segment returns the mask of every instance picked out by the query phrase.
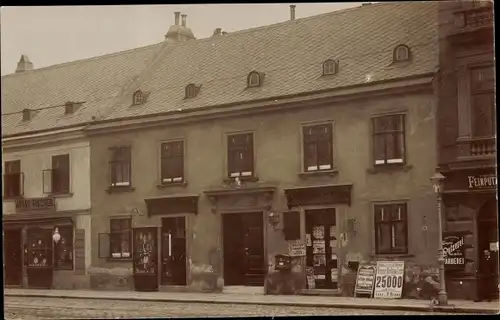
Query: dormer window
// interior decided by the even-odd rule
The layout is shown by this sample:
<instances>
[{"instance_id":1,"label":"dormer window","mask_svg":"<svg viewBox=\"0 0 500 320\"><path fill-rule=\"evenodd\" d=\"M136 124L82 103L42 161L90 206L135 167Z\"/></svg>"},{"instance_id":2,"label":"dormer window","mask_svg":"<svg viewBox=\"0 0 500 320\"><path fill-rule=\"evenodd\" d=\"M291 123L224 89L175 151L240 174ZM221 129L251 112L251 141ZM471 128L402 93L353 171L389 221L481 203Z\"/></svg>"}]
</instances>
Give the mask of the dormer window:
<instances>
[{"instance_id":1,"label":"dormer window","mask_svg":"<svg viewBox=\"0 0 500 320\"><path fill-rule=\"evenodd\" d=\"M338 71L338 61L330 60L328 60L323 63L323 74L324 76L329 75L333 75L337 73Z\"/></svg>"},{"instance_id":2,"label":"dormer window","mask_svg":"<svg viewBox=\"0 0 500 320\"><path fill-rule=\"evenodd\" d=\"M261 86L263 75L263 74L256 71L253 71L248 75L247 82L248 87L257 87Z\"/></svg>"},{"instance_id":3,"label":"dormer window","mask_svg":"<svg viewBox=\"0 0 500 320\"><path fill-rule=\"evenodd\" d=\"M187 99L196 97L198 93L201 86L197 86L194 84L190 84L186 86L185 91L185 98Z\"/></svg>"},{"instance_id":4,"label":"dormer window","mask_svg":"<svg viewBox=\"0 0 500 320\"><path fill-rule=\"evenodd\" d=\"M68 101L68 102L65 103L65 113L66 115L75 113L81 105L82 103Z\"/></svg>"},{"instance_id":5,"label":"dormer window","mask_svg":"<svg viewBox=\"0 0 500 320\"><path fill-rule=\"evenodd\" d=\"M411 56L410 48L407 46L403 44L399 45L394 49L393 55L393 59L395 63L396 62L409 61Z\"/></svg>"},{"instance_id":6,"label":"dormer window","mask_svg":"<svg viewBox=\"0 0 500 320\"><path fill-rule=\"evenodd\" d=\"M139 90L135 92L133 96L133 105L140 105L144 103L144 95L142 91Z\"/></svg>"}]
</instances>

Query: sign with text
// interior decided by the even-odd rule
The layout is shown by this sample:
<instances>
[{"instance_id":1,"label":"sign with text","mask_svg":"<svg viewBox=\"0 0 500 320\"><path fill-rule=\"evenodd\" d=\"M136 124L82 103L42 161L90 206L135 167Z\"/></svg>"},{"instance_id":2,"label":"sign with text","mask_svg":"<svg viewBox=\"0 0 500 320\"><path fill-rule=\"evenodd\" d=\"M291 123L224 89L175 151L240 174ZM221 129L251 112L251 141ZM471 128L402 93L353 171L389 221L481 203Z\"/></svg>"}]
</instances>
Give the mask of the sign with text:
<instances>
[{"instance_id":1,"label":"sign with text","mask_svg":"<svg viewBox=\"0 0 500 320\"><path fill-rule=\"evenodd\" d=\"M402 295L402 291L404 283L404 261L378 261L376 268L375 284L374 293L374 298L389 299L399 299Z\"/></svg>"},{"instance_id":2,"label":"sign with text","mask_svg":"<svg viewBox=\"0 0 500 320\"><path fill-rule=\"evenodd\" d=\"M355 291L354 289L355 294L367 294L371 296L373 292L375 280L376 268L374 265L360 265L358 269L355 286Z\"/></svg>"},{"instance_id":3,"label":"sign with text","mask_svg":"<svg viewBox=\"0 0 500 320\"><path fill-rule=\"evenodd\" d=\"M50 197L46 197L45 198L41 198L19 199L15 199L16 212L31 211L51 210L55 209L55 202L54 198Z\"/></svg>"},{"instance_id":4,"label":"sign with text","mask_svg":"<svg viewBox=\"0 0 500 320\"><path fill-rule=\"evenodd\" d=\"M478 175L480 176L470 175L468 177L468 188L471 189L493 189L497 187L497 178L496 174L487 174L485 175Z\"/></svg>"},{"instance_id":5,"label":"sign with text","mask_svg":"<svg viewBox=\"0 0 500 320\"><path fill-rule=\"evenodd\" d=\"M443 238L443 251L445 266L448 269L456 269L465 267L465 261L464 240L463 236L450 235Z\"/></svg>"},{"instance_id":6,"label":"sign with text","mask_svg":"<svg viewBox=\"0 0 500 320\"><path fill-rule=\"evenodd\" d=\"M301 256L305 256L306 254L306 247L305 243L298 241L294 243L289 243L289 256L296 257Z\"/></svg>"}]
</instances>

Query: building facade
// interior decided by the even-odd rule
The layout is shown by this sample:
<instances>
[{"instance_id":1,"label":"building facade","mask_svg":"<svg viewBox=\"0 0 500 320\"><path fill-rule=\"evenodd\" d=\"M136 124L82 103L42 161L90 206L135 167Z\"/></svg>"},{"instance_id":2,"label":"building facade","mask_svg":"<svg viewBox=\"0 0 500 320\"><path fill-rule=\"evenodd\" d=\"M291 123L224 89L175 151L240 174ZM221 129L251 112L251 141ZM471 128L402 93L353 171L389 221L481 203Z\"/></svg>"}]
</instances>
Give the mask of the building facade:
<instances>
[{"instance_id":1,"label":"building facade","mask_svg":"<svg viewBox=\"0 0 500 320\"><path fill-rule=\"evenodd\" d=\"M463 298L472 299L481 298L481 291L490 297L498 297L498 223L497 200L496 147L496 118L494 92L494 62L492 10L492 3L485 1L459 2L440 2L439 9L440 83L438 92L439 102L438 122L439 126L439 156L440 170L446 178L444 182L445 226L444 238L461 244L459 250L449 256L458 258L447 261L446 270L447 286L450 298Z\"/></svg>"},{"instance_id":2,"label":"building facade","mask_svg":"<svg viewBox=\"0 0 500 320\"><path fill-rule=\"evenodd\" d=\"M351 295L358 263L382 260L405 260L408 274L436 273L437 237L438 233L435 196L429 179L437 167L435 74L437 63L437 4L430 2L371 5L229 34L216 31L212 38L195 40L184 21L178 26L178 13L173 28L186 36L180 40L167 37L168 46L149 67L151 71L133 84L105 117L89 124L85 130L90 139L91 159L92 249L91 286L96 289L177 290L219 290L233 286L257 286L267 293L301 292L322 289ZM408 295L412 294L413 279L407 278Z\"/></svg>"}]
</instances>

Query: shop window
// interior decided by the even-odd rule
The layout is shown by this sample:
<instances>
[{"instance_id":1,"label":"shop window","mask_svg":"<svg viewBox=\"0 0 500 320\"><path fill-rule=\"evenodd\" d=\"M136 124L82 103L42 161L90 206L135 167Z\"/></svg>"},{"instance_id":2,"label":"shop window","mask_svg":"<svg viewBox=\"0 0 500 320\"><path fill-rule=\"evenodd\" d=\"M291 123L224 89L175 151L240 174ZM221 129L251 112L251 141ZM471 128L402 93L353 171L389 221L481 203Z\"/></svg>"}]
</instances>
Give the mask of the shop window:
<instances>
[{"instance_id":1,"label":"shop window","mask_svg":"<svg viewBox=\"0 0 500 320\"><path fill-rule=\"evenodd\" d=\"M243 177L252 177L254 174L254 166L253 133L245 133L241 134L234 134L228 136L228 171L230 178Z\"/></svg>"},{"instance_id":2,"label":"shop window","mask_svg":"<svg viewBox=\"0 0 500 320\"><path fill-rule=\"evenodd\" d=\"M110 183L111 187L131 187L131 150L130 146L111 147L112 156L111 154L110 169Z\"/></svg>"},{"instance_id":3,"label":"shop window","mask_svg":"<svg viewBox=\"0 0 500 320\"><path fill-rule=\"evenodd\" d=\"M166 142L161 144L161 182L165 184L179 182L184 182L184 141L173 141L171 142Z\"/></svg>"},{"instance_id":4,"label":"shop window","mask_svg":"<svg viewBox=\"0 0 500 320\"><path fill-rule=\"evenodd\" d=\"M396 115L379 116L372 119L373 135L373 141L374 163L377 167L379 165L396 164L405 164L405 116L400 114Z\"/></svg>"},{"instance_id":5,"label":"shop window","mask_svg":"<svg viewBox=\"0 0 500 320\"><path fill-rule=\"evenodd\" d=\"M111 258L118 259L131 259L131 248L132 242L131 238L132 232L131 224L132 220L131 218L123 218L119 219L110 219L110 248Z\"/></svg>"},{"instance_id":6,"label":"shop window","mask_svg":"<svg viewBox=\"0 0 500 320\"><path fill-rule=\"evenodd\" d=\"M316 171L333 170L332 131L332 123L328 124L310 126L303 127L304 160L304 170L307 172Z\"/></svg>"},{"instance_id":7,"label":"shop window","mask_svg":"<svg viewBox=\"0 0 500 320\"><path fill-rule=\"evenodd\" d=\"M21 160L15 160L13 161L6 161L4 165L5 166L4 181L4 198L12 198L19 197L23 195L23 175L21 172Z\"/></svg>"},{"instance_id":8,"label":"shop window","mask_svg":"<svg viewBox=\"0 0 500 320\"><path fill-rule=\"evenodd\" d=\"M285 240L289 241L290 240L300 240L301 236L300 235L300 213L295 211L290 211L292 212L285 212L283 215L283 219Z\"/></svg>"},{"instance_id":9,"label":"shop window","mask_svg":"<svg viewBox=\"0 0 500 320\"><path fill-rule=\"evenodd\" d=\"M473 136L476 138L489 138L494 136L496 131L496 127L494 87L494 70L492 66L488 66L486 67L479 67L471 69L470 73L471 79L471 90L470 94L473 123Z\"/></svg>"},{"instance_id":10,"label":"shop window","mask_svg":"<svg viewBox=\"0 0 500 320\"><path fill-rule=\"evenodd\" d=\"M408 253L407 208L406 203L399 203L397 204L375 205L375 238L376 254L404 254Z\"/></svg>"},{"instance_id":11,"label":"shop window","mask_svg":"<svg viewBox=\"0 0 500 320\"><path fill-rule=\"evenodd\" d=\"M60 235L60 239L59 242L54 244L54 255L55 261L54 265L56 269L73 270L73 248L74 244L73 239L73 227L70 225L66 226L58 226L57 228Z\"/></svg>"}]
</instances>

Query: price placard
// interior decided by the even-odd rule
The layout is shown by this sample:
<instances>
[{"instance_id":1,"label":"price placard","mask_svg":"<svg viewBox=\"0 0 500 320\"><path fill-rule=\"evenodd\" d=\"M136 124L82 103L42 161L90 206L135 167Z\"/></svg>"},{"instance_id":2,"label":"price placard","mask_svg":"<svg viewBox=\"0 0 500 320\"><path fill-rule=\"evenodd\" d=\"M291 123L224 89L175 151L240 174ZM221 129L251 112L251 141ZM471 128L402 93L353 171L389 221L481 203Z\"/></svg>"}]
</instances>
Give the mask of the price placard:
<instances>
[{"instance_id":1,"label":"price placard","mask_svg":"<svg viewBox=\"0 0 500 320\"><path fill-rule=\"evenodd\" d=\"M378 261L377 264L375 280L374 298L389 299L400 299L402 295L402 291L404 283L404 261Z\"/></svg>"},{"instance_id":2,"label":"price placard","mask_svg":"<svg viewBox=\"0 0 500 320\"><path fill-rule=\"evenodd\" d=\"M376 268L374 265L360 265L358 269L356 280L355 289L355 294L361 294L372 295L374 287L375 280Z\"/></svg>"}]
</instances>

